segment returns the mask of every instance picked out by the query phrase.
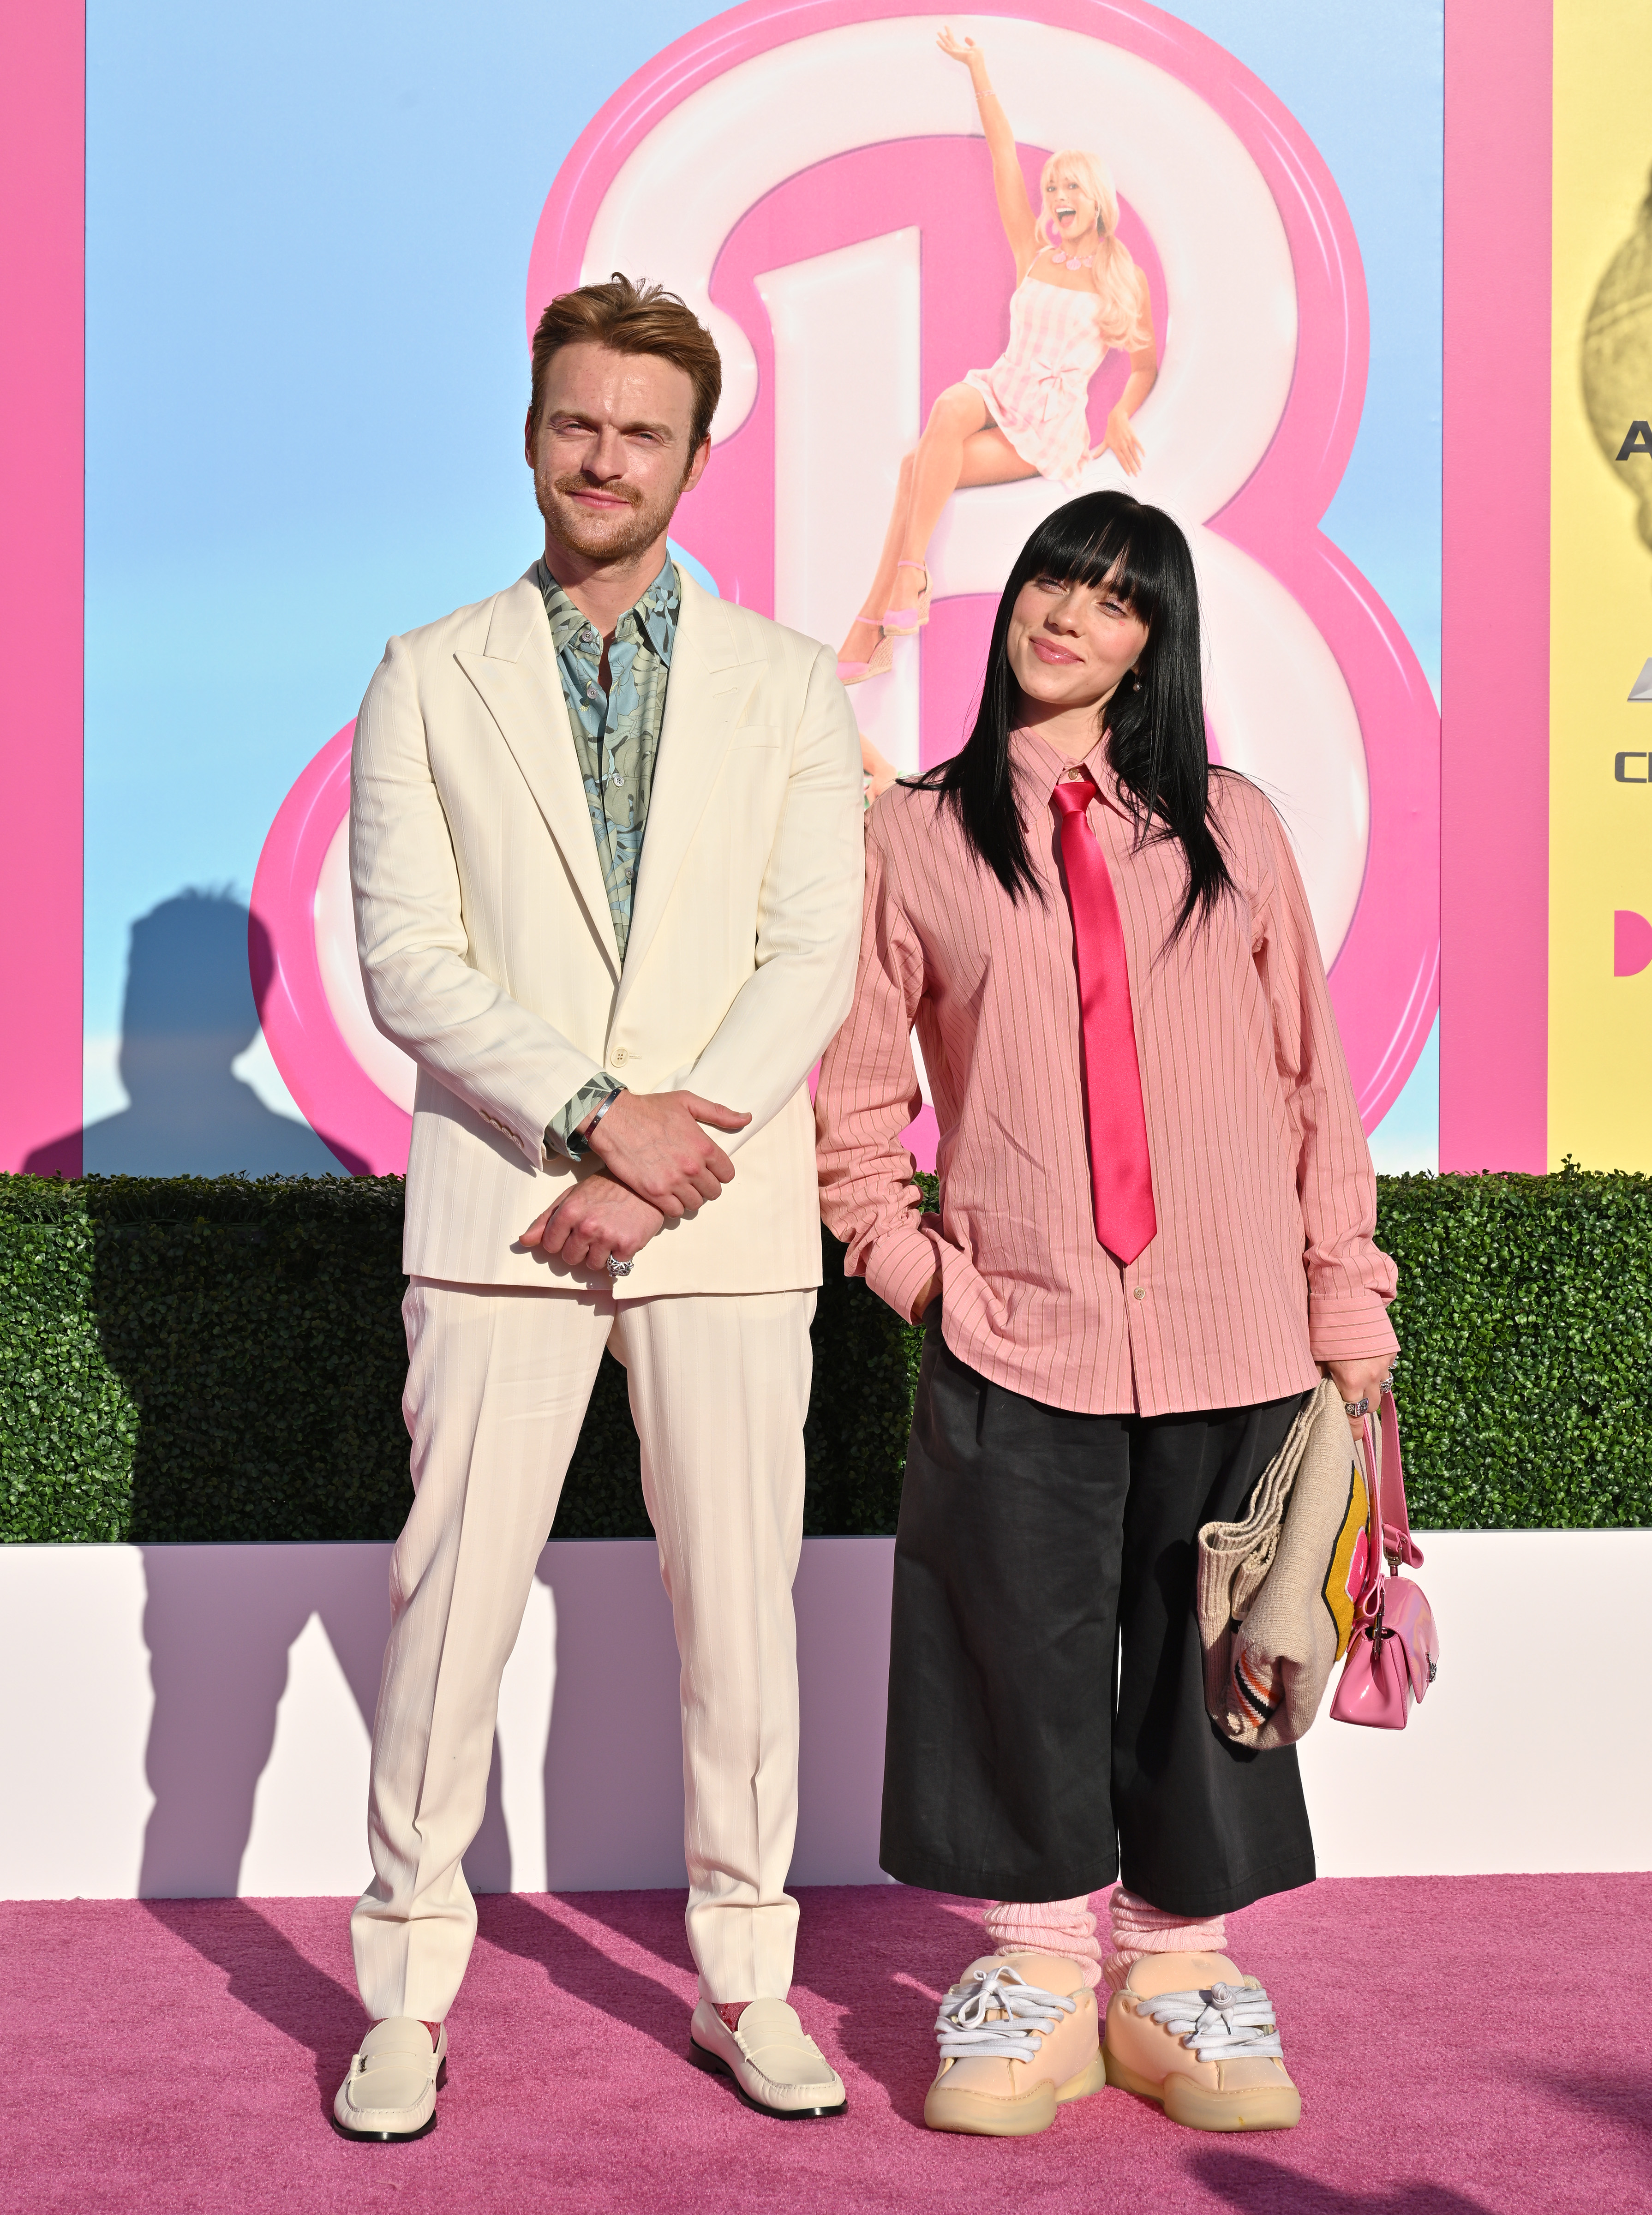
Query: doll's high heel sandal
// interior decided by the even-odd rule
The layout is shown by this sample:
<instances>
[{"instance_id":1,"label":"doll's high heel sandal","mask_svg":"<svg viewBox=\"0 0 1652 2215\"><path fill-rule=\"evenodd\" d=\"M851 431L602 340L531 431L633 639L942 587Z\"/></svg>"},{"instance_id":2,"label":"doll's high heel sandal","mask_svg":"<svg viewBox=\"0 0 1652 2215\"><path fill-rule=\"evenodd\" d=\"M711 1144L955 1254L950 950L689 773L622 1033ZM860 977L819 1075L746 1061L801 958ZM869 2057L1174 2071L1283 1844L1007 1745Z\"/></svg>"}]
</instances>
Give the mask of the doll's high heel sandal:
<instances>
[{"instance_id":1,"label":"doll's high heel sandal","mask_svg":"<svg viewBox=\"0 0 1652 2215\"><path fill-rule=\"evenodd\" d=\"M837 664L837 675L845 686L859 684L889 672L893 667L893 641L887 631L880 629L877 642L869 659L864 661L839 659Z\"/></svg>"},{"instance_id":2,"label":"doll's high heel sandal","mask_svg":"<svg viewBox=\"0 0 1652 2215\"><path fill-rule=\"evenodd\" d=\"M887 630L897 635L912 635L928 622L930 614L930 585L926 566L918 561L901 561L897 562L897 568L915 569L920 573L923 582L910 607L888 609L885 612L882 622Z\"/></svg>"}]
</instances>

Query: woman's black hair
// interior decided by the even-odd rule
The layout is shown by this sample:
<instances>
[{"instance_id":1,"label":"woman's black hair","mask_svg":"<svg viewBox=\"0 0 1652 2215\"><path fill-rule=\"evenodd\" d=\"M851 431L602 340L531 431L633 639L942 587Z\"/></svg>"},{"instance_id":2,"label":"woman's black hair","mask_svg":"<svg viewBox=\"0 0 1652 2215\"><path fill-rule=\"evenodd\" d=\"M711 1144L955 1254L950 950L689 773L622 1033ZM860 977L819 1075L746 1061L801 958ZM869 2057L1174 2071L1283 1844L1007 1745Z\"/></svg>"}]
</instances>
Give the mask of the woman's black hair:
<instances>
[{"instance_id":1,"label":"woman's black hair","mask_svg":"<svg viewBox=\"0 0 1652 2215\"><path fill-rule=\"evenodd\" d=\"M959 754L907 782L934 792L955 810L967 842L1015 901L1025 889L1043 896L1031 867L1015 784L1009 743L1021 701L1006 648L1011 612L1024 585L1042 577L1093 588L1105 583L1147 628L1148 640L1139 663L1139 688L1125 678L1104 709L1108 759L1134 820L1137 841L1172 837L1182 847L1189 877L1169 944L1196 917L1202 922L1233 881L1208 816L1209 764L1203 710L1197 583L1188 542L1170 516L1117 491L1081 496L1056 510L1031 534L1013 567L996 613L980 705L970 734Z\"/></svg>"}]
</instances>

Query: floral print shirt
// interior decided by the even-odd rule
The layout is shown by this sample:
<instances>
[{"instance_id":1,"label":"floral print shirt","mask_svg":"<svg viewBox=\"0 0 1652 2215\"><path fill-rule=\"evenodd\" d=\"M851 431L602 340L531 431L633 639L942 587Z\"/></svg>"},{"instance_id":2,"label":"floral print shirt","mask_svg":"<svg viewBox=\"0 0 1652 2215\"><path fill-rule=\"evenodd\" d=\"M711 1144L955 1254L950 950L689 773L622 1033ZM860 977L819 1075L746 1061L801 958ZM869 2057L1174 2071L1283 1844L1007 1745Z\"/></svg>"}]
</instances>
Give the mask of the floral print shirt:
<instances>
[{"instance_id":1,"label":"floral print shirt","mask_svg":"<svg viewBox=\"0 0 1652 2215\"><path fill-rule=\"evenodd\" d=\"M608 652L609 686L601 685L603 640L593 623L580 611L541 561L534 573L546 606L622 964L628 943L636 873L644 838L680 601L680 586L674 566L668 558L655 580L617 624ZM569 1135L617 1082L605 1076L592 1079L552 1120L547 1135L566 1153Z\"/></svg>"}]
</instances>

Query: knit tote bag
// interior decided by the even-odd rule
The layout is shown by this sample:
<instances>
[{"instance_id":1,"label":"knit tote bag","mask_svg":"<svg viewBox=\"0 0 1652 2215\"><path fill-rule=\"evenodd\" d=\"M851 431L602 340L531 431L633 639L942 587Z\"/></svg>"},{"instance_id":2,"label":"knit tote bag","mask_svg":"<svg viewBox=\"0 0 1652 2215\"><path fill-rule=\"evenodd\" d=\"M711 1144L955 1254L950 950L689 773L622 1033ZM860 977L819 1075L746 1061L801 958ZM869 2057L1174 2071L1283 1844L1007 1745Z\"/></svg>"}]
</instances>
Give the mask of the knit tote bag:
<instances>
[{"instance_id":1,"label":"knit tote bag","mask_svg":"<svg viewBox=\"0 0 1652 2215\"><path fill-rule=\"evenodd\" d=\"M1369 1501L1339 1392L1325 1377L1299 1412L1280 1451L1258 1481L1242 1520L1207 1525L1199 1531L1196 1605L1204 1652L1207 1711L1224 1735L1245 1746L1265 1750L1296 1742L1313 1723L1335 1664L1347 1651L1366 1578Z\"/></svg>"}]
</instances>

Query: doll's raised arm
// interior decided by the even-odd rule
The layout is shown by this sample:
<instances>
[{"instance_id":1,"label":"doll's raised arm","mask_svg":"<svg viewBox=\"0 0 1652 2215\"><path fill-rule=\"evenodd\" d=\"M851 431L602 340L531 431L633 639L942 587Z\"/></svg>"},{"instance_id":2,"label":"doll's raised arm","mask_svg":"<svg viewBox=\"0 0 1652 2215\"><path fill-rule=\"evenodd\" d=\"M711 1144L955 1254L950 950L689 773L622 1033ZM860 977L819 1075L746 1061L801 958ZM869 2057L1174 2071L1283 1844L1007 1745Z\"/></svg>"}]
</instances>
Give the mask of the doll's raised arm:
<instances>
[{"instance_id":1,"label":"doll's raised arm","mask_svg":"<svg viewBox=\"0 0 1652 2215\"><path fill-rule=\"evenodd\" d=\"M1021 168L1015 139L1004 110L989 81L984 50L967 36L961 40L945 25L937 37L940 51L968 68L991 158L996 197L1003 228L1015 259L1018 283L1040 250L1038 211L1030 198Z\"/></svg>"}]
</instances>

